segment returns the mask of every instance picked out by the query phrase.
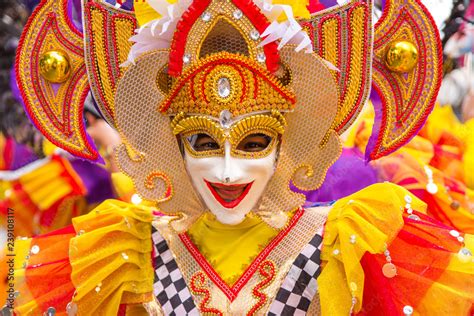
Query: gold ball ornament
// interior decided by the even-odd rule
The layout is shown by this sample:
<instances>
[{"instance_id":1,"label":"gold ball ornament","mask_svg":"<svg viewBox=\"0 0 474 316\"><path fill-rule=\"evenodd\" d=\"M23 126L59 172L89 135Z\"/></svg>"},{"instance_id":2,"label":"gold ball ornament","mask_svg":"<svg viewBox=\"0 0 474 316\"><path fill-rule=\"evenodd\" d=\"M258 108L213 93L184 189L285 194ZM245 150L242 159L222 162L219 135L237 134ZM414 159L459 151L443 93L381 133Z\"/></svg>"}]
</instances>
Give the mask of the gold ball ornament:
<instances>
[{"instance_id":1,"label":"gold ball ornament","mask_svg":"<svg viewBox=\"0 0 474 316\"><path fill-rule=\"evenodd\" d=\"M39 61L39 67L40 73L43 77L43 78L52 83L62 83L66 81L69 77L71 73L71 67L69 59L66 53L52 50L47 52L42 55Z\"/></svg>"},{"instance_id":2,"label":"gold ball ornament","mask_svg":"<svg viewBox=\"0 0 474 316\"><path fill-rule=\"evenodd\" d=\"M416 65L418 61L418 51L415 45L407 41L395 41L389 45L386 55L385 63L388 68L392 71L400 73L407 73L411 71Z\"/></svg>"}]
</instances>

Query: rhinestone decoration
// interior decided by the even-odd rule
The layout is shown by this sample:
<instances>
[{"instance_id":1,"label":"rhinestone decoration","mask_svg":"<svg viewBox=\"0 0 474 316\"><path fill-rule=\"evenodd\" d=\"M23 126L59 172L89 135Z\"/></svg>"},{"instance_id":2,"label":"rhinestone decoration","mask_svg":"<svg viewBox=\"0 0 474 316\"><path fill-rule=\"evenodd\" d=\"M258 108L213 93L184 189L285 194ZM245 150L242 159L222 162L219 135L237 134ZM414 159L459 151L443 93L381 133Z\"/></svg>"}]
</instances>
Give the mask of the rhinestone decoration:
<instances>
[{"instance_id":1,"label":"rhinestone decoration","mask_svg":"<svg viewBox=\"0 0 474 316\"><path fill-rule=\"evenodd\" d=\"M141 204L142 202L142 198L137 194L133 194L131 198L131 202L136 205Z\"/></svg>"},{"instance_id":2,"label":"rhinestone decoration","mask_svg":"<svg viewBox=\"0 0 474 316\"><path fill-rule=\"evenodd\" d=\"M206 11L206 12L203 13L201 17L204 22L206 22L210 21L212 17L211 13Z\"/></svg>"},{"instance_id":3,"label":"rhinestone decoration","mask_svg":"<svg viewBox=\"0 0 474 316\"><path fill-rule=\"evenodd\" d=\"M426 190L431 194L433 195L437 193L438 191L438 187L435 183L431 182L429 182L426 186Z\"/></svg>"},{"instance_id":4,"label":"rhinestone decoration","mask_svg":"<svg viewBox=\"0 0 474 316\"><path fill-rule=\"evenodd\" d=\"M411 316L413 314L414 310L412 306L407 305L403 307L403 311L404 315L409 316Z\"/></svg>"},{"instance_id":5,"label":"rhinestone decoration","mask_svg":"<svg viewBox=\"0 0 474 316\"><path fill-rule=\"evenodd\" d=\"M461 255L468 256L472 256L472 254L470 250L466 248L462 248L459 252Z\"/></svg>"},{"instance_id":6,"label":"rhinestone decoration","mask_svg":"<svg viewBox=\"0 0 474 316\"><path fill-rule=\"evenodd\" d=\"M456 238L460 236L460 233L459 232L455 230L452 230L448 233L450 233L450 235Z\"/></svg>"},{"instance_id":7,"label":"rhinestone decoration","mask_svg":"<svg viewBox=\"0 0 474 316\"><path fill-rule=\"evenodd\" d=\"M99 293L101 289L102 283L101 282L96 286L95 290L98 294Z\"/></svg>"},{"instance_id":8,"label":"rhinestone decoration","mask_svg":"<svg viewBox=\"0 0 474 316\"><path fill-rule=\"evenodd\" d=\"M434 183L433 178L433 171L427 166L424 167L424 168L428 181L426 188L427 192L428 192L433 195L437 193L438 191L438 186Z\"/></svg>"},{"instance_id":9,"label":"rhinestone decoration","mask_svg":"<svg viewBox=\"0 0 474 316\"><path fill-rule=\"evenodd\" d=\"M382 267L382 271L385 277L390 278L391 278L395 277L397 273L397 269L395 265L391 263L387 263Z\"/></svg>"},{"instance_id":10,"label":"rhinestone decoration","mask_svg":"<svg viewBox=\"0 0 474 316\"><path fill-rule=\"evenodd\" d=\"M217 83L217 87L218 93L221 98L228 98L231 93L231 84L229 78L225 77L223 77L219 79Z\"/></svg>"},{"instance_id":11,"label":"rhinestone decoration","mask_svg":"<svg viewBox=\"0 0 474 316\"><path fill-rule=\"evenodd\" d=\"M54 307L49 307L46 312L45 315L48 316L54 316L56 313L56 311Z\"/></svg>"},{"instance_id":12,"label":"rhinestone decoration","mask_svg":"<svg viewBox=\"0 0 474 316\"><path fill-rule=\"evenodd\" d=\"M419 221L420 219L420 217L416 215L412 214L414 215L410 215L407 217L413 220Z\"/></svg>"},{"instance_id":13,"label":"rhinestone decoration","mask_svg":"<svg viewBox=\"0 0 474 316\"><path fill-rule=\"evenodd\" d=\"M260 38L260 34L256 29L252 29L254 30L251 30L250 34L250 38L255 41L259 39Z\"/></svg>"},{"instance_id":14,"label":"rhinestone decoration","mask_svg":"<svg viewBox=\"0 0 474 316\"><path fill-rule=\"evenodd\" d=\"M31 249L31 253L34 254L38 254L40 250L40 247L38 245L34 245Z\"/></svg>"},{"instance_id":15,"label":"rhinestone decoration","mask_svg":"<svg viewBox=\"0 0 474 316\"><path fill-rule=\"evenodd\" d=\"M461 262L466 263L471 262L472 258L472 253L469 249L465 248L461 248L457 255L458 258Z\"/></svg>"},{"instance_id":16,"label":"rhinestone decoration","mask_svg":"<svg viewBox=\"0 0 474 316\"><path fill-rule=\"evenodd\" d=\"M333 255L337 256L338 254L339 256L340 251L338 249L334 249L333 251Z\"/></svg>"},{"instance_id":17,"label":"rhinestone decoration","mask_svg":"<svg viewBox=\"0 0 474 316\"><path fill-rule=\"evenodd\" d=\"M12 311L8 306L4 306L0 311L0 314L4 316L9 316L13 315Z\"/></svg>"},{"instance_id":18,"label":"rhinestone decoration","mask_svg":"<svg viewBox=\"0 0 474 316\"><path fill-rule=\"evenodd\" d=\"M189 64L191 60L191 56L189 54L185 54L183 57L183 61L185 64Z\"/></svg>"},{"instance_id":19,"label":"rhinestone decoration","mask_svg":"<svg viewBox=\"0 0 474 316\"><path fill-rule=\"evenodd\" d=\"M356 242L356 235L351 235L350 238L350 243L355 244Z\"/></svg>"},{"instance_id":20,"label":"rhinestone decoration","mask_svg":"<svg viewBox=\"0 0 474 316\"><path fill-rule=\"evenodd\" d=\"M68 316L74 316L76 315L78 311L78 307L76 303L73 302L69 302L67 305L66 309Z\"/></svg>"},{"instance_id":21,"label":"rhinestone decoration","mask_svg":"<svg viewBox=\"0 0 474 316\"><path fill-rule=\"evenodd\" d=\"M230 127L231 123L232 115L230 111L228 110L224 110L220 113L220 117L219 120L222 127L226 128Z\"/></svg>"},{"instance_id":22,"label":"rhinestone decoration","mask_svg":"<svg viewBox=\"0 0 474 316\"><path fill-rule=\"evenodd\" d=\"M264 53L259 53L257 56L257 61L262 63L266 61L266 57Z\"/></svg>"},{"instance_id":23,"label":"rhinestone decoration","mask_svg":"<svg viewBox=\"0 0 474 316\"><path fill-rule=\"evenodd\" d=\"M242 18L243 16L243 14L241 10L238 9L233 12L233 17L238 20Z\"/></svg>"},{"instance_id":24,"label":"rhinestone decoration","mask_svg":"<svg viewBox=\"0 0 474 316\"><path fill-rule=\"evenodd\" d=\"M129 256L124 252L122 252L122 256L124 260L128 260L129 258Z\"/></svg>"},{"instance_id":25,"label":"rhinestone decoration","mask_svg":"<svg viewBox=\"0 0 474 316\"><path fill-rule=\"evenodd\" d=\"M411 204L412 202L412 197L409 195L405 195L405 196L404 198L406 203Z\"/></svg>"}]
</instances>

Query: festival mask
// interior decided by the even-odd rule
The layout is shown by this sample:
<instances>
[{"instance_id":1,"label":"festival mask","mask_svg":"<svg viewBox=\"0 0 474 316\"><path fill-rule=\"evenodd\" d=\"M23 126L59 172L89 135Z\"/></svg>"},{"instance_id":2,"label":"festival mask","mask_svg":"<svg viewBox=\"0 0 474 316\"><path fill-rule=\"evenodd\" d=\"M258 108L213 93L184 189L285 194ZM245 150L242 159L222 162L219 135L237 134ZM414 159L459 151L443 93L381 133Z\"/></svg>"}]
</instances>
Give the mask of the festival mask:
<instances>
[{"instance_id":1,"label":"festival mask","mask_svg":"<svg viewBox=\"0 0 474 316\"><path fill-rule=\"evenodd\" d=\"M177 116L172 124L174 128L174 133L179 134L184 150L186 168L191 179L194 187L208 208L221 223L234 225L241 222L257 203L263 193L268 182L274 173L280 135L283 133L286 122L284 118L278 111L274 111L270 114L255 114L233 121L229 111L223 111L219 122L208 117L200 116L187 117Z\"/></svg>"}]
</instances>

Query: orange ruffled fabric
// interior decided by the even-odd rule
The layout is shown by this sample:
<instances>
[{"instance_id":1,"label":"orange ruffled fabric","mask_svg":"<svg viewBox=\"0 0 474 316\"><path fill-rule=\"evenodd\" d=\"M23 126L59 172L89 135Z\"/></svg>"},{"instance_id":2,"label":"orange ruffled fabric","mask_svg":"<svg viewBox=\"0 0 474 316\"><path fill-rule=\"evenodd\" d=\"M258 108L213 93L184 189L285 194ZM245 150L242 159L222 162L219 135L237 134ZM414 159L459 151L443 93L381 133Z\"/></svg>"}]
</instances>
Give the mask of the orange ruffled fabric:
<instances>
[{"instance_id":1,"label":"orange ruffled fabric","mask_svg":"<svg viewBox=\"0 0 474 316\"><path fill-rule=\"evenodd\" d=\"M9 188L5 193L5 198L0 200L0 207L1 211L11 208L15 210L15 232L16 236L31 236L42 233L46 233L66 226L71 224L71 218L83 214L87 208L87 204L85 198L87 191L79 177L72 167L68 160L60 156L53 155L47 163L21 176L17 179L12 181L8 181Z\"/></svg>"},{"instance_id":2,"label":"orange ruffled fabric","mask_svg":"<svg viewBox=\"0 0 474 316\"><path fill-rule=\"evenodd\" d=\"M363 315L404 315L403 308L409 306L415 310L414 315L467 315L473 302L474 273L471 256L460 257L458 253L464 247L473 253L470 235L461 236L465 241L465 245L453 236L452 229L434 220L423 214L426 205L403 188L389 183L384 183L371 186L337 202L329 214L324 233L321 257L323 261L323 269L318 281L322 315L345 315L358 312ZM382 272L383 265L387 263L386 255L391 256L391 261L397 268L397 276L388 279ZM408 200L410 205L417 217L407 218L405 208Z\"/></svg>"},{"instance_id":3,"label":"orange ruffled fabric","mask_svg":"<svg viewBox=\"0 0 474 316\"><path fill-rule=\"evenodd\" d=\"M57 233L20 241L22 249L32 249L36 244L40 249L37 254L31 253L26 270L19 268L15 274L24 279L21 283L20 295L15 311L18 315L40 315L50 307L54 307L59 315L66 315L66 306L71 301L78 306L78 315L117 315L121 306L140 304L153 301L153 279L151 229L152 213L150 209L129 204L114 200L110 200L103 203L90 213L74 219L72 227L65 234ZM134 315L139 315L146 310L140 308L140 314L134 308Z\"/></svg>"},{"instance_id":4,"label":"orange ruffled fabric","mask_svg":"<svg viewBox=\"0 0 474 316\"><path fill-rule=\"evenodd\" d=\"M460 235L462 242L451 234L452 228L447 227L423 214L416 212L412 213L420 219L414 219L404 216L405 225L396 238L388 248L392 262L397 268L397 275L392 278L385 277L382 272L382 268L387 262L385 255L381 254L366 254L361 262L365 272L364 304L360 315L404 315L403 308L413 309L413 315L472 315L471 307L474 302L474 270L473 259L474 247L472 235Z\"/></svg>"},{"instance_id":5,"label":"orange ruffled fabric","mask_svg":"<svg viewBox=\"0 0 474 316\"><path fill-rule=\"evenodd\" d=\"M413 200L413 208L423 209L425 205L401 187L389 183L385 184L376 184L366 188L350 196L337 201L329 213L323 237L323 243L321 258L325 265L318 279L322 315L348 315L352 309L356 311L360 310L363 296L364 284L364 271L360 262L365 253L382 253L386 249L386 245L391 243L403 226L402 212L406 203L404 199L408 194ZM352 308L352 301L356 302Z\"/></svg>"},{"instance_id":6,"label":"orange ruffled fabric","mask_svg":"<svg viewBox=\"0 0 474 316\"><path fill-rule=\"evenodd\" d=\"M466 233L474 234L474 190L472 190L474 181L474 133L471 132L474 126L474 120L461 124L453 113L451 108L437 106L418 135L413 138L409 143L394 153L371 163L378 171L380 179L394 183L404 187L428 204L427 214L447 225ZM357 147L363 151L366 145L372 129L373 113L369 111L353 130L345 145ZM434 194L427 192L428 176L425 170L427 166L433 173L433 180L439 190Z\"/></svg>"}]
</instances>

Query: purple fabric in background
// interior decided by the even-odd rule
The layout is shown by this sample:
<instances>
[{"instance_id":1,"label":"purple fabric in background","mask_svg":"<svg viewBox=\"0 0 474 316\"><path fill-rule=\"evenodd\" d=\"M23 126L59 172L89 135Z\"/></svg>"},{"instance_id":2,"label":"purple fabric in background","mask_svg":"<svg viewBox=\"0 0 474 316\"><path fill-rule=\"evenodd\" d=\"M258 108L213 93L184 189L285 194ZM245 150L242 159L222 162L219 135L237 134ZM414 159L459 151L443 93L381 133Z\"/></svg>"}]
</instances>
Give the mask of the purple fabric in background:
<instances>
[{"instance_id":1,"label":"purple fabric in background","mask_svg":"<svg viewBox=\"0 0 474 316\"><path fill-rule=\"evenodd\" d=\"M101 202L108 199L116 198L113 188L111 177L110 173L102 167L90 162L79 159L75 159L70 162L76 172L80 177L83 183L87 190L87 194L86 199L89 204Z\"/></svg>"},{"instance_id":2,"label":"purple fabric in background","mask_svg":"<svg viewBox=\"0 0 474 316\"><path fill-rule=\"evenodd\" d=\"M82 16L81 0L68 0L67 11L69 19L73 22L73 24L79 32L83 33Z\"/></svg>"},{"instance_id":3,"label":"purple fabric in background","mask_svg":"<svg viewBox=\"0 0 474 316\"><path fill-rule=\"evenodd\" d=\"M326 8L332 7L333 6L338 5L337 1L335 0L319 0L319 3L323 5Z\"/></svg>"},{"instance_id":4,"label":"purple fabric in background","mask_svg":"<svg viewBox=\"0 0 474 316\"><path fill-rule=\"evenodd\" d=\"M13 139L7 139L8 145L7 150L10 150L10 154L12 158L11 161L10 166L7 166L7 170L16 170L25 166L37 160L38 158L31 148L28 147L28 146L16 143Z\"/></svg>"},{"instance_id":5,"label":"purple fabric in background","mask_svg":"<svg viewBox=\"0 0 474 316\"><path fill-rule=\"evenodd\" d=\"M307 199L306 204L310 205L316 202L322 203L327 202L334 201L354 193L368 186L378 182L376 171L371 166L366 164L362 153L356 148L344 148L340 157L328 170L324 183L318 190L312 191L305 191L299 190L292 185L291 188L293 191L305 194Z\"/></svg>"}]
</instances>

